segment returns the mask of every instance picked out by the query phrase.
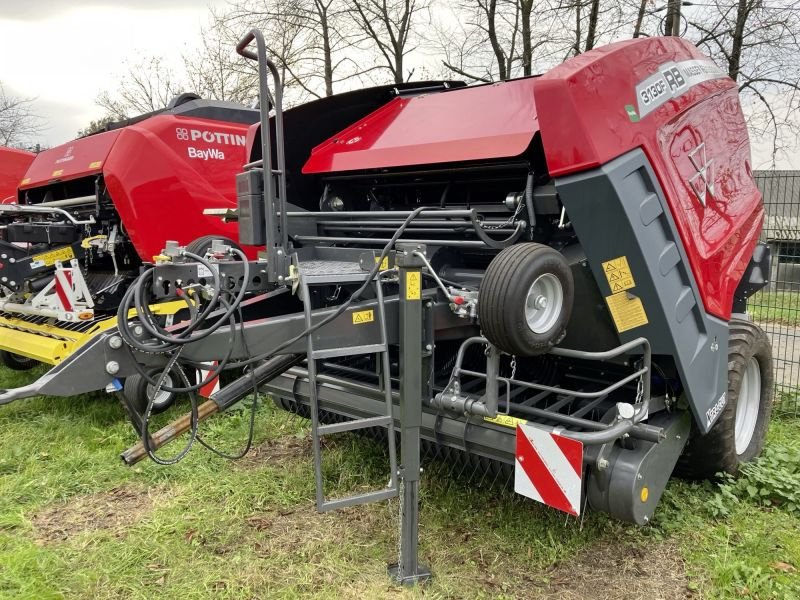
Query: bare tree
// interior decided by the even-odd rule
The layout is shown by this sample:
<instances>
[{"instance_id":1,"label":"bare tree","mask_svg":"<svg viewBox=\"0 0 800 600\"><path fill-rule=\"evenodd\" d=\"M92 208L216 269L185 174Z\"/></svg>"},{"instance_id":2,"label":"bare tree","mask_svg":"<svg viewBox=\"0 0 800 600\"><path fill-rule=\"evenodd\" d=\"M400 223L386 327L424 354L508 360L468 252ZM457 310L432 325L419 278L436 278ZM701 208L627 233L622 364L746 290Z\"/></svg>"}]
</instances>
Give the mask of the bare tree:
<instances>
[{"instance_id":1,"label":"bare tree","mask_svg":"<svg viewBox=\"0 0 800 600\"><path fill-rule=\"evenodd\" d=\"M606 0L602 3L598 0L562 0L554 10L556 19L562 18L561 14L566 13L570 14L572 23L571 29L572 39L569 50L566 54L575 56L583 52L588 51L603 43L609 42L620 38L622 30L630 25L634 8L630 2L625 0Z\"/></svg>"},{"instance_id":2,"label":"bare tree","mask_svg":"<svg viewBox=\"0 0 800 600\"><path fill-rule=\"evenodd\" d=\"M452 72L476 81L506 80L519 74L531 75L533 60L533 49L539 45L533 43L531 17L534 0L467 0L457 8L457 14L451 19L459 24L457 29L439 29L440 46L444 53L443 65Z\"/></svg>"},{"instance_id":3,"label":"bare tree","mask_svg":"<svg viewBox=\"0 0 800 600\"><path fill-rule=\"evenodd\" d=\"M401 83L411 78L413 71L405 72L405 59L415 48L413 37L419 14L429 10L428 0L351 0L351 13L355 25L363 35L363 40L376 50L381 61L378 66L389 71L395 83Z\"/></svg>"},{"instance_id":4,"label":"bare tree","mask_svg":"<svg viewBox=\"0 0 800 600\"><path fill-rule=\"evenodd\" d=\"M237 0L223 13L216 16L217 25L234 34L227 37L232 47L247 30L257 27L263 31L270 55L282 72L284 83L290 102L332 95L338 87L347 85L350 80L357 80L365 73L376 68L358 63L354 43L360 37L351 33L354 29L347 0L261 0L257 2Z\"/></svg>"},{"instance_id":5,"label":"bare tree","mask_svg":"<svg viewBox=\"0 0 800 600\"><path fill-rule=\"evenodd\" d=\"M151 57L140 62L130 65L128 71L121 79L115 91L104 91L97 97L96 104L105 110L108 117L118 120L164 108L174 96L183 91L181 85L172 69L168 67L161 57Z\"/></svg>"},{"instance_id":6,"label":"bare tree","mask_svg":"<svg viewBox=\"0 0 800 600\"><path fill-rule=\"evenodd\" d=\"M590 0L589 5L590 6L586 40L584 50L588 51L594 48L596 39L600 5L600 0Z\"/></svg>"},{"instance_id":7,"label":"bare tree","mask_svg":"<svg viewBox=\"0 0 800 600\"><path fill-rule=\"evenodd\" d=\"M689 16L690 36L695 43L725 68L728 74L739 86L740 95L752 131L758 136L770 136L773 151L773 161L786 145L794 145L800 130L797 114L800 110L800 0L775 0L766 6L762 0L737 0L735 4L721 0L715 0L714 7L706 7Z\"/></svg>"},{"instance_id":8,"label":"bare tree","mask_svg":"<svg viewBox=\"0 0 800 600\"><path fill-rule=\"evenodd\" d=\"M184 54L183 60L187 83L186 87L203 98L251 104L256 98L258 93L256 66L235 54L235 45L242 32L230 28L227 20L220 14L212 12L211 24L202 30L202 46L195 51Z\"/></svg>"},{"instance_id":9,"label":"bare tree","mask_svg":"<svg viewBox=\"0 0 800 600\"><path fill-rule=\"evenodd\" d=\"M91 120L88 125L77 132L77 137L83 137L105 131L108 124L114 121L114 117L106 116L95 120Z\"/></svg>"},{"instance_id":10,"label":"bare tree","mask_svg":"<svg viewBox=\"0 0 800 600\"><path fill-rule=\"evenodd\" d=\"M640 37L642 33L642 29L647 8L648 0L640 0L637 13L637 17L635 23L632 37L636 38Z\"/></svg>"},{"instance_id":11,"label":"bare tree","mask_svg":"<svg viewBox=\"0 0 800 600\"><path fill-rule=\"evenodd\" d=\"M16 97L8 94L0 81L0 145L17 147L26 146L31 146L33 143L32 139L39 135L43 129L43 121L35 112L32 105L35 99Z\"/></svg>"}]
</instances>

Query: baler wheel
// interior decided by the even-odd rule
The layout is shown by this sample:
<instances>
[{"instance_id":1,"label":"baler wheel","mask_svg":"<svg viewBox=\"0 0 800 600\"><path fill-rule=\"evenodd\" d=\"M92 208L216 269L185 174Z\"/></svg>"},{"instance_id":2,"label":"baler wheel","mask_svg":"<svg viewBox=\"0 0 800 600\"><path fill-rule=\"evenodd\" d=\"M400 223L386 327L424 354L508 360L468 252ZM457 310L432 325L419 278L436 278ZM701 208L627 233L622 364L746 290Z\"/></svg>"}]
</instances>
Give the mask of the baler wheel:
<instances>
[{"instance_id":1,"label":"baler wheel","mask_svg":"<svg viewBox=\"0 0 800 600\"><path fill-rule=\"evenodd\" d=\"M17 354L6 351L0 351L0 363L13 370L22 371L31 369L40 363L33 359Z\"/></svg>"},{"instance_id":2,"label":"baler wheel","mask_svg":"<svg viewBox=\"0 0 800 600\"><path fill-rule=\"evenodd\" d=\"M123 392L127 398L139 414L143 415L146 410L151 392L154 386L146 381L139 373L126 378L124 384ZM156 396L152 409L152 414L158 414L167 410L175 401L176 393L160 390ZM164 381L164 385L172 387L181 382L175 380L172 374L168 374ZM153 373L151 377L157 377L159 373Z\"/></svg>"},{"instance_id":3,"label":"baler wheel","mask_svg":"<svg viewBox=\"0 0 800 600\"><path fill-rule=\"evenodd\" d=\"M514 245L501 251L490 263L480 286L478 306L478 313L481 329L488 340L503 351L513 355L532 356L546 353L564 337L572 309L574 296L574 283L570 267L563 255L549 246L536 243L524 243Z\"/></svg>"},{"instance_id":4,"label":"baler wheel","mask_svg":"<svg viewBox=\"0 0 800 600\"><path fill-rule=\"evenodd\" d=\"M694 429L686 448L676 467L676 474L692 479L712 478L717 473L724 472L736 475L741 465L758 457L763 447L772 411L773 379L772 351L769 339L762 329L749 321L731 320L728 355L728 381L727 404L710 432L704 436Z\"/></svg>"}]
</instances>

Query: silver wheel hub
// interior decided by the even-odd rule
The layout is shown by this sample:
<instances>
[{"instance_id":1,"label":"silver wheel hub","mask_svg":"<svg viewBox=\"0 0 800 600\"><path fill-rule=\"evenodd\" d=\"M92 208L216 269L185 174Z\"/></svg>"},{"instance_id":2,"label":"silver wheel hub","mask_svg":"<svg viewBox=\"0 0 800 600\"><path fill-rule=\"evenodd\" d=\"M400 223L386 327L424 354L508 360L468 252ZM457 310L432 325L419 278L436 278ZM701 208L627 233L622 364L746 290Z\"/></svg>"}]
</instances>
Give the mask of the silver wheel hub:
<instances>
[{"instance_id":1,"label":"silver wheel hub","mask_svg":"<svg viewBox=\"0 0 800 600\"><path fill-rule=\"evenodd\" d=\"M761 399L761 377L759 363L755 357L750 357L747 362L743 373L737 400L735 423L735 447L738 455L743 454L750 445L754 435L758 418Z\"/></svg>"},{"instance_id":2,"label":"silver wheel hub","mask_svg":"<svg viewBox=\"0 0 800 600\"><path fill-rule=\"evenodd\" d=\"M160 388L153 401L153 406L158 407L167 403L171 400L173 393ZM169 374L164 378L163 385L169 387L174 387L174 383L171 374ZM148 400L152 397L155 391L155 386L149 383L146 388ZM160 376L160 373L151 378L157 381Z\"/></svg>"},{"instance_id":3,"label":"silver wheel hub","mask_svg":"<svg viewBox=\"0 0 800 600\"><path fill-rule=\"evenodd\" d=\"M531 331L538 334L546 333L554 327L558 321L562 311L564 294L562 284L555 275L550 273L545 273L535 279L528 292L525 303L525 315L527 324Z\"/></svg>"}]
</instances>

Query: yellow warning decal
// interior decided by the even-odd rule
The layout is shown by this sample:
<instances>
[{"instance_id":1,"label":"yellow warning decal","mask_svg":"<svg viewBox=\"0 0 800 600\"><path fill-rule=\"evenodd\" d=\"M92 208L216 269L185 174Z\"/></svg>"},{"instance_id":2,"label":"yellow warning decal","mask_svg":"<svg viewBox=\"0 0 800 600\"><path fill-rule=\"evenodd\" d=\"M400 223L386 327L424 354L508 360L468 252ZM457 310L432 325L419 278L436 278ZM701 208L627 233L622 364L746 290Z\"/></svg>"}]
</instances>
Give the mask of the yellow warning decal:
<instances>
[{"instance_id":1,"label":"yellow warning decal","mask_svg":"<svg viewBox=\"0 0 800 600\"><path fill-rule=\"evenodd\" d=\"M51 176L54 177L58 177L62 175L63 173L63 169L61 169L53 171Z\"/></svg>"},{"instance_id":2,"label":"yellow warning decal","mask_svg":"<svg viewBox=\"0 0 800 600\"><path fill-rule=\"evenodd\" d=\"M374 310L365 310L363 311L359 311L352 313L352 321L354 325L360 324L369 323L374 321Z\"/></svg>"},{"instance_id":3,"label":"yellow warning decal","mask_svg":"<svg viewBox=\"0 0 800 600\"><path fill-rule=\"evenodd\" d=\"M641 299L627 292L622 292L605 297L616 327L620 334L631 329L648 324L648 320Z\"/></svg>"},{"instance_id":4,"label":"yellow warning decal","mask_svg":"<svg viewBox=\"0 0 800 600\"><path fill-rule=\"evenodd\" d=\"M32 180L29 178L25 178L24 180L23 178L20 184L21 185L27 185Z\"/></svg>"},{"instance_id":5,"label":"yellow warning decal","mask_svg":"<svg viewBox=\"0 0 800 600\"><path fill-rule=\"evenodd\" d=\"M96 169L101 167L103 163L101 162L103 161L95 161L90 163L88 168L91 169Z\"/></svg>"},{"instance_id":6,"label":"yellow warning decal","mask_svg":"<svg viewBox=\"0 0 800 600\"><path fill-rule=\"evenodd\" d=\"M484 417L484 421L507 427L516 428L518 425L527 423L527 420L522 419L508 415L500 414L493 418L488 417Z\"/></svg>"},{"instance_id":7,"label":"yellow warning decal","mask_svg":"<svg viewBox=\"0 0 800 600\"><path fill-rule=\"evenodd\" d=\"M602 263L604 273L609 284L612 294L614 294L635 287L635 282L629 265L626 257L623 256L618 258L608 261Z\"/></svg>"},{"instance_id":8,"label":"yellow warning decal","mask_svg":"<svg viewBox=\"0 0 800 600\"><path fill-rule=\"evenodd\" d=\"M417 271L411 271L407 273L406 282L406 300L419 300L421 297L421 272Z\"/></svg>"},{"instance_id":9,"label":"yellow warning decal","mask_svg":"<svg viewBox=\"0 0 800 600\"><path fill-rule=\"evenodd\" d=\"M379 271L385 271L389 269L389 257L387 256L383 258L383 259L380 263ZM375 261L376 263L379 261L380 257L375 257Z\"/></svg>"},{"instance_id":10,"label":"yellow warning decal","mask_svg":"<svg viewBox=\"0 0 800 600\"><path fill-rule=\"evenodd\" d=\"M75 256L72 247L68 246L37 255L32 257L31 268L39 268L43 266L52 266L57 261L68 261L76 257Z\"/></svg>"}]
</instances>

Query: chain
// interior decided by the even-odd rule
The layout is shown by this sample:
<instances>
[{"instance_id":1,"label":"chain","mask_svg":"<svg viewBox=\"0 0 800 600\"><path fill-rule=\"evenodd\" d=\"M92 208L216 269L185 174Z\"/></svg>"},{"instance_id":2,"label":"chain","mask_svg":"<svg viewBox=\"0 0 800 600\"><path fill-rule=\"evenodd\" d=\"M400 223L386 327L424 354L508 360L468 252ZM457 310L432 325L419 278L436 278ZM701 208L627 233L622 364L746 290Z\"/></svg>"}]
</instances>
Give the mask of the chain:
<instances>
[{"instance_id":1,"label":"chain","mask_svg":"<svg viewBox=\"0 0 800 600\"><path fill-rule=\"evenodd\" d=\"M401 580L403 575L402 570L403 560L402 553L403 519L404 497L404 489L405 485L404 478L398 475L398 530L397 547L398 565L397 576L398 580Z\"/></svg>"},{"instance_id":2,"label":"chain","mask_svg":"<svg viewBox=\"0 0 800 600\"><path fill-rule=\"evenodd\" d=\"M514 223L521 212L524 205L521 198L518 203L514 213L504 222L500 224L496 225L487 225L481 222L481 227L486 230L496 230L505 227Z\"/></svg>"},{"instance_id":3,"label":"chain","mask_svg":"<svg viewBox=\"0 0 800 600\"><path fill-rule=\"evenodd\" d=\"M635 405L637 405L641 403L643 399L643 390L644 392L643 379L644 375L641 375L638 380L637 385L637 390L636 394Z\"/></svg>"},{"instance_id":4,"label":"chain","mask_svg":"<svg viewBox=\"0 0 800 600\"><path fill-rule=\"evenodd\" d=\"M511 374L510 379L514 381L515 377L517 365L516 355L512 355L511 366Z\"/></svg>"}]
</instances>

